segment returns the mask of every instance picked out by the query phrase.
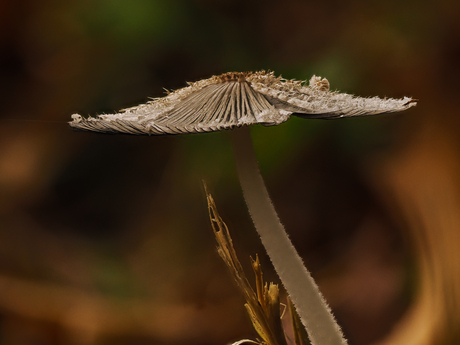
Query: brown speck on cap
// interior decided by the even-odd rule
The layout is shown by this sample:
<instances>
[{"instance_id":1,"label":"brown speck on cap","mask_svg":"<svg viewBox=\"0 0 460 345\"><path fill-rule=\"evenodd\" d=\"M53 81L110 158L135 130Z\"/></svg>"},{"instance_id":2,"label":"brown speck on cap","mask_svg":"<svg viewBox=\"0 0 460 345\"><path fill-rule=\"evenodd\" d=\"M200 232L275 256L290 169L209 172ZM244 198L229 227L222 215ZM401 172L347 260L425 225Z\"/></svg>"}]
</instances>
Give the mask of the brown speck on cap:
<instances>
[{"instance_id":1,"label":"brown speck on cap","mask_svg":"<svg viewBox=\"0 0 460 345\"><path fill-rule=\"evenodd\" d=\"M245 82L247 77L253 74L251 73L253 72L228 72L217 76L217 77L220 83L231 82Z\"/></svg>"}]
</instances>

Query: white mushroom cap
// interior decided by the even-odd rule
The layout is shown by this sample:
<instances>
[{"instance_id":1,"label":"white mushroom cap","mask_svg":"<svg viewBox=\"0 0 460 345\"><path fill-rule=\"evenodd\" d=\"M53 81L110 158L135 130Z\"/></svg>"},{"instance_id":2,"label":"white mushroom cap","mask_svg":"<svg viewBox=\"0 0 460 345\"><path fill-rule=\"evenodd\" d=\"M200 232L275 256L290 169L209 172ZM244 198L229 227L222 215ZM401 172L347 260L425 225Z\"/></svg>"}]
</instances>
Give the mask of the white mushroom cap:
<instances>
[{"instance_id":1,"label":"white mushroom cap","mask_svg":"<svg viewBox=\"0 0 460 345\"><path fill-rule=\"evenodd\" d=\"M99 115L95 118L90 117L86 119L77 114L72 115L73 121L69 122L70 126L76 129L106 133L121 133L143 135L156 135L207 132L255 124L277 125L286 121L293 115L305 118L327 119L356 116L372 115L402 111L416 104L416 100L407 97L399 99L373 97L369 98L357 97L349 94L329 91L329 82L324 78L313 76L308 85L305 81L289 80L274 76L273 72L260 71L255 73L249 72L230 72L193 83L186 87L175 91L162 98L158 98L144 104L123 110L119 113Z\"/></svg>"}]
</instances>

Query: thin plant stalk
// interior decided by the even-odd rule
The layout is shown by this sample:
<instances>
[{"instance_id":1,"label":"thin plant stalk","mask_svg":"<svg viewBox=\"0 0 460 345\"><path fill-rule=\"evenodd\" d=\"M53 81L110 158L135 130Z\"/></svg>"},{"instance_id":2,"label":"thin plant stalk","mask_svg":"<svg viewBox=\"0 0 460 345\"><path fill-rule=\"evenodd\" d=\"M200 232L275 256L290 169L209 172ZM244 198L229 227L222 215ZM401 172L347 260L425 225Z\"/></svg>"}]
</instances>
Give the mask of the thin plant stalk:
<instances>
[{"instance_id":1,"label":"thin plant stalk","mask_svg":"<svg viewBox=\"0 0 460 345\"><path fill-rule=\"evenodd\" d=\"M292 244L278 216L269 196L259 169L248 127L232 130L232 141L238 175L248 209L256 229L276 271L296 308L303 324L306 328L313 345L342 345L347 344L342 332L325 300L319 290L317 285Z\"/></svg>"}]
</instances>

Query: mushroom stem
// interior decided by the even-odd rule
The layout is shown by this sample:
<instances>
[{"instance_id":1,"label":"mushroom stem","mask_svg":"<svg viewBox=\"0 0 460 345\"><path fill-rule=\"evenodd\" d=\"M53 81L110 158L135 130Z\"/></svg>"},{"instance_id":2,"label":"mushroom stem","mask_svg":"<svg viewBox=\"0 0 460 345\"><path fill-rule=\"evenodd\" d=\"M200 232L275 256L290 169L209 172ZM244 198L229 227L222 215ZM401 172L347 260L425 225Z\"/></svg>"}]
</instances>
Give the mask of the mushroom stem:
<instances>
[{"instance_id":1,"label":"mushroom stem","mask_svg":"<svg viewBox=\"0 0 460 345\"><path fill-rule=\"evenodd\" d=\"M317 345L343 345L347 343L339 326L332 315L331 311L311 275L306 268L301 258L292 244L278 216L269 196L259 169L248 127L232 130L232 141L237 170L244 197L255 227L270 258L276 271L295 306L300 317L310 337L312 344Z\"/></svg>"}]
</instances>

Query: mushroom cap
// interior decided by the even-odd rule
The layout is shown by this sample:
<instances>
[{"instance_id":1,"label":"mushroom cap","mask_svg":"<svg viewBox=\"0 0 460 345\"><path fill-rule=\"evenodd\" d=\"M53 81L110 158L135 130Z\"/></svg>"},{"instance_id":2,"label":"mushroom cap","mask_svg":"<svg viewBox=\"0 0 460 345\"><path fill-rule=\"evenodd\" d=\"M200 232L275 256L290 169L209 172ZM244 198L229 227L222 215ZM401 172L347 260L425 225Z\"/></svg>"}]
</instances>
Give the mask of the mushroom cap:
<instances>
[{"instance_id":1,"label":"mushroom cap","mask_svg":"<svg viewBox=\"0 0 460 345\"><path fill-rule=\"evenodd\" d=\"M72 115L72 121L68 123L73 129L106 133L121 133L141 135L158 135L207 132L216 131L260 123L267 126L277 125L286 121L293 115L305 118L320 119L332 119L345 117L373 115L403 111L416 104L416 100L406 97L399 99L373 97L365 98L329 90L329 82L323 78L314 76L308 81L286 80L280 76L276 77L273 72L261 71L257 72L231 72L192 83L188 86L170 93L164 97L154 99L138 106L122 110L118 113L85 118L77 114Z\"/></svg>"}]
</instances>

